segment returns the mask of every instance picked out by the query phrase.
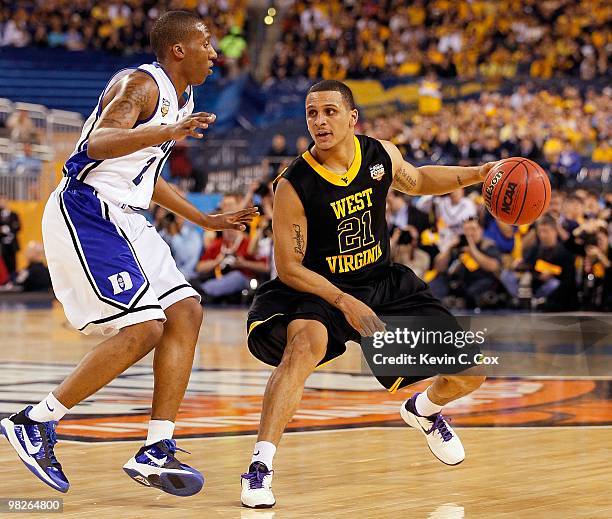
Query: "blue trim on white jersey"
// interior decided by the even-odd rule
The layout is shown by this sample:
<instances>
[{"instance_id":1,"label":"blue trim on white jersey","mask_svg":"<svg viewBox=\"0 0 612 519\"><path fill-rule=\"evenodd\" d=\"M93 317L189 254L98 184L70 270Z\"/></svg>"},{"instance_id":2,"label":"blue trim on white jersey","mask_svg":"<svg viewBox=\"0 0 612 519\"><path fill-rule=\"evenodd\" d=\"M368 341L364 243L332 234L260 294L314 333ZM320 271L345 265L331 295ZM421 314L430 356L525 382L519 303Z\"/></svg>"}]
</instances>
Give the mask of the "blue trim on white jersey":
<instances>
[{"instance_id":1,"label":"blue trim on white jersey","mask_svg":"<svg viewBox=\"0 0 612 519\"><path fill-rule=\"evenodd\" d=\"M174 147L174 143L173 143L166 152L165 154L160 160L156 169L154 179L154 188L156 184L162 169L166 162L171 152ZM141 208L144 209L148 209L146 208Z\"/></svg>"},{"instance_id":2,"label":"blue trim on white jersey","mask_svg":"<svg viewBox=\"0 0 612 519\"><path fill-rule=\"evenodd\" d=\"M96 160L89 157L87 153L87 142L85 142L84 149L73 155L66 161L63 172L67 176L71 178L78 178L81 180L85 178L89 172L103 162L103 160Z\"/></svg>"}]
</instances>

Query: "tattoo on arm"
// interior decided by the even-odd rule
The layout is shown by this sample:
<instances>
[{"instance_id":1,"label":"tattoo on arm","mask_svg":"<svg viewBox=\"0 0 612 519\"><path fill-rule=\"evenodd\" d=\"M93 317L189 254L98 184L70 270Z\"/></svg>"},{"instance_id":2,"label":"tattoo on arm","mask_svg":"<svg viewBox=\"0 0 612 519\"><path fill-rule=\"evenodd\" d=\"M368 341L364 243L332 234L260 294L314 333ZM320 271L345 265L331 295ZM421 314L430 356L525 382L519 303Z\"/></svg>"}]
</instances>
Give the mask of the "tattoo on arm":
<instances>
[{"instance_id":1,"label":"tattoo on arm","mask_svg":"<svg viewBox=\"0 0 612 519\"><path fill-rule=\"evenodd\" d=\"M345 294L341 293L335 298L334 303L335 307L336 306L340 303L344 296L344 295Z\"/></svg>"},{"instance_id":2,"label":"tattoo on arm","mask_svg":"<svg viewBox=\"0 0 612 519\"><path fill-rule=\"evenodd\" d=\"M302 233L300 225L296 224L293 224L294 236L293 235L294 243L294 251L299 254L303 257L305 255L304 248L304 237Z\"/></svg>"},{"instance_id":3,"label":"tattoo on arm","mask_svg":"<svg viewBox=\"0 0 612 519\"><path fill-rule=\"evenodd\" d=\"M456 179L457 179L458 186L463 186L463 183L461 179L460 175L457 175Z\"/></svg>"},{"instance_id":4,"label":"tattoo on arm","mask_svg":"<svg viewBox=\"0 0 612 519\"><path fill-rule=\"evenodd\" d=\"M138 119L142 112L146 108L149 103L150 98L146 83L139 78L136 80L132 79L110 103L102 117L100 123L100 127L123 128L131 128Z\"/></svg>"},{"instance_id":5,"label":"tattoo on arm","mask_svg":"<svg viewBox=\"0 0 612 519\"><path fill-rule=\"evenodd\" d=\"M393 180L392 187L402 192L410 194L414 192L417 186L417 181L414 175L415 174L403 165L398 172L394 174Z\"/></svg>"}]
</instances>

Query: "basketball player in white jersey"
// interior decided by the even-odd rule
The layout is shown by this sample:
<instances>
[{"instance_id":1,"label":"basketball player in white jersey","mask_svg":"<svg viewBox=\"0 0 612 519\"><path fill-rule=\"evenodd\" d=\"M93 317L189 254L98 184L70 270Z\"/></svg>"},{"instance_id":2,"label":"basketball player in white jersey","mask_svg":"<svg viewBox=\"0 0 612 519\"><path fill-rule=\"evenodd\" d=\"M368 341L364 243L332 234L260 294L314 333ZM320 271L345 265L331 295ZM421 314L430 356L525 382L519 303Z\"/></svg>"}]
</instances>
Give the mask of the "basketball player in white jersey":
<instances>
[{"instance_id":1,"label":"basketball player in white jersey","mask_svg":"<svg viewBox=\"0 0 612 519\"><path fill-rule=\"evenodd\" d=\"M203 215L158 176L175 142L189 136L199 138L216 117L207 113L193 113L193 86L205 81L217 56L210 42L210 33L198 17L187 12L175 11L166 13L155 22L150 37L158 62L116 73L100 96L98 105L85 124L81 138L65 166L63 180L47 202L43 218L43 238L54 290L71 324L84 333L114 334L87 354L73 372L41 402L1 421L1 430L31 472L55 490L66 492L70 485L54 453L56 423L74 406L86 399L154 349L154 385L151 419L145 445L124 466L125 472L137 482L180 496L196 494L203 486L203 475L175 459L176 445L172 439L176 415L186 390L203 313L198 296L177 268L164 241L135 209L146 209L152 201L208 230L243 229L256 213L254 207L230 214Z\"/></svg>"}]
</instances>

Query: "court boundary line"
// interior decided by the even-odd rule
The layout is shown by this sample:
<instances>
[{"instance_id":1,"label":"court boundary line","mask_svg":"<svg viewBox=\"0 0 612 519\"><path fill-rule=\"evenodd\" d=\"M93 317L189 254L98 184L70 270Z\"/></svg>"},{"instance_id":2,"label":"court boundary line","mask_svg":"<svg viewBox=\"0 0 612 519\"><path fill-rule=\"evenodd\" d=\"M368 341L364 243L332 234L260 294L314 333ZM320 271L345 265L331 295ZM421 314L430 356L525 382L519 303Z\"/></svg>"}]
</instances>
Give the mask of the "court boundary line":
<instances>
[{"instance_id":1,"label":"court boundary line","mask_svg":"<svg viewBox=\"0 0 612 519\"><path fill-rule=\"evenodd\" d=\"M497 430L508 431L513 430L525 430L534 431L543 429L547 431L574 429L588 430L595 429L612 429L612 425L605 425L575 426L565 425L561 426L540 427L536 426L498 426L494 427L480 426L473 426L457 427L458 430L486 430L490 431ZM363 427L356 427L331 429L300 431L286 431L282 436L291 435L300 435L317 434L336 433L350 431L379 430L413 430L408 426L367 426ZM245 434L181 438L180 436L173 439L180 442L193 441L230 439L243 438L250 438L257 437L257 433ZM102 441L64 440L60 440L61 443L67 443L97 445L127 444L144 442L144 436L143 439Z\"/></svg>"}]
</instances>

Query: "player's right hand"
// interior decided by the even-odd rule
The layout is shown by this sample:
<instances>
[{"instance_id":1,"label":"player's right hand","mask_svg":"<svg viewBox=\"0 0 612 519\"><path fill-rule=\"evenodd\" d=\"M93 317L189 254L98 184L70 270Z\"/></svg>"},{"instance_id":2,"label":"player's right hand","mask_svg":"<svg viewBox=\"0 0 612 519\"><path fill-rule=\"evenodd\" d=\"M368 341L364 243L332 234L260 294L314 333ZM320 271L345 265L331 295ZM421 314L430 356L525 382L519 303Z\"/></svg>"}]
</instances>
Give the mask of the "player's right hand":
<instances>
[{"instance_id":1,"label":"player's right hand","mask_svg":"<svg viewBox=\"0 0 612 519\"><path fill-rule=\"evenodd\" d=\"M205 112L197 112L199 113L194 113L175 123L170 126L171 135L170 138L176 141L181 140L189 136L199 139L203 138L204 134L200 131L207 129L216 120L216 116L217 115Z\"/></svg>"},{"instance_id":2,"label":"player's right hand","mask_svg":"<svg viewBox=\"0 0 612 519\"><path fill-rule=\"evenodd\" d=\"M349 324L363 336L373 336L375 332L383 332L387 329L385 323L379 319L375 312L368 306L356 298L345 293L339 302L338 307L343 313Z\"/></svg>"}]
</instances>

